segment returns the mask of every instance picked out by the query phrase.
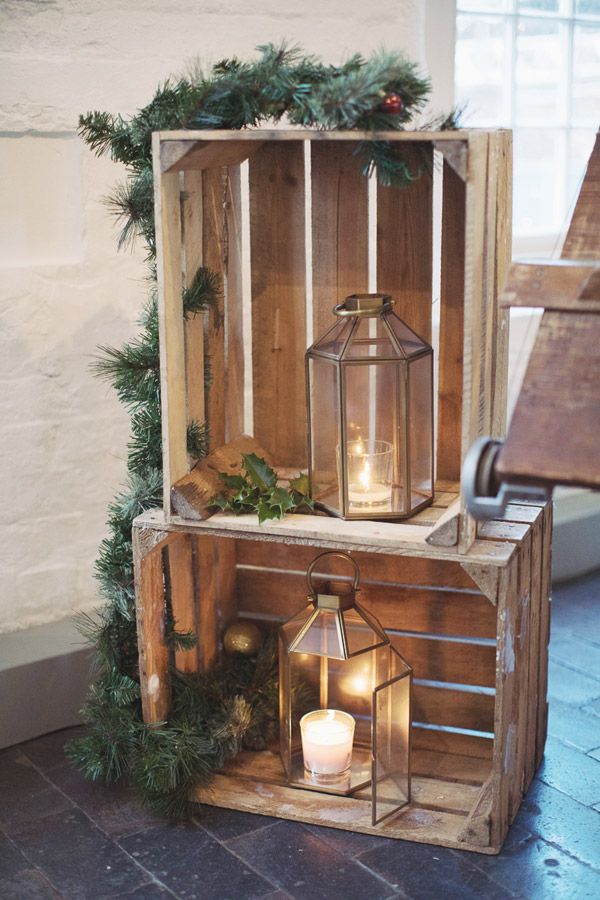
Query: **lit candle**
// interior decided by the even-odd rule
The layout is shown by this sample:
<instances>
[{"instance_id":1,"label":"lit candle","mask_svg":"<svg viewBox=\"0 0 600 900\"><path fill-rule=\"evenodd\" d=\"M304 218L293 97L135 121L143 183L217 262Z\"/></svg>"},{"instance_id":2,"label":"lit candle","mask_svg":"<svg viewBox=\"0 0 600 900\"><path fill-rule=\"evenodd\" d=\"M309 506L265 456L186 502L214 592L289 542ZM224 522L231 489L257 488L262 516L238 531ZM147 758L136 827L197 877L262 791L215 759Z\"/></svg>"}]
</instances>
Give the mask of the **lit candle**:
<instances>
[{"instance_id":1,"label":"lit candle","mask_svg":"<svg viewBox=\"0 0 600 900\"><path fill-rule=\"evenodd\" d=\"M341 710L315 710L303 716L300 722L305 771L311 776L324 781L339 778L349 773L351 764L355 719Z\"/></svg>"},{"instance_id":2,"label":"lit candle","mask_svg":"<svg viewBox=\"0 0 600 900\"><path fill-rule=\"evenodd\" d=\"M359 508L364 507L389 505L391 501L391 485L373 481L369 454L363 453L356 481L349 484L349 499L351 507Z\"/></svg>"}]
</instances>

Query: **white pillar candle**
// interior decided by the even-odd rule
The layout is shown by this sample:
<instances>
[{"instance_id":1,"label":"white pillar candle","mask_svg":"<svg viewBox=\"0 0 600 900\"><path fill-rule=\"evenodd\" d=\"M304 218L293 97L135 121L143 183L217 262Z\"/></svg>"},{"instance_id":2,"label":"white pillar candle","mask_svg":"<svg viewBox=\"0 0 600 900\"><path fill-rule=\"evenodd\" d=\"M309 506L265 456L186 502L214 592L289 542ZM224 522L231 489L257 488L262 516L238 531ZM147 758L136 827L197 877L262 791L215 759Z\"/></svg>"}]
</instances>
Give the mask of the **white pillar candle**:
<instances>
[{"instance_id":1,"label":"white pillar candle","mask_svg":"<svg viewBox=\"0 0 600 900\"><path fill-rule=\"evenodd\" d=\"M304 763L307 773L317 778L339 777L350 772L355 721L353 717L347 713L337 710L316 710L303 716L300 722Z\"/></svg>"}]
</instances>

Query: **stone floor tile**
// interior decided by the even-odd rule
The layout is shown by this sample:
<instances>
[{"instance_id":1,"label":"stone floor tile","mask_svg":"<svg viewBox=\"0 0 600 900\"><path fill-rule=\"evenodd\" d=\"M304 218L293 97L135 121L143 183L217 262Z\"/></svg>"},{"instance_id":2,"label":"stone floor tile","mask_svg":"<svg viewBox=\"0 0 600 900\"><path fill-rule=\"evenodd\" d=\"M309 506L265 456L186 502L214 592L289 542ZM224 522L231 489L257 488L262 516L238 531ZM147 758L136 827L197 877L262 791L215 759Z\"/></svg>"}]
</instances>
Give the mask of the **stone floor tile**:
<instances>
[{"instance_id":1,"label":"stone floor tile","mask_svg":"<svg viewBox=\"0 0 600 900\"><path fill-rule=\"evenodd\" d=\"M65 900L95 900L100 897L112 897L132 890L150 879L123 850L110 840L79 810L73 810L59 813L34 821L14 832L13 839L24 854L48 879Z\"/></svg>"},{"instance_id":2,"label":"stone floor tile","mask_svg":"<svg viewBox=\"0 0 600 900\"><path fill-rule=\"evenodd\" d=\"M4 879L29 867L29 862L16 845L4 834L0 831L0 873Z\"/></svg>"},{"instance_id":3,"label":"stone floor tile","mask_svg":"<svg viewBox=\"0 0 600 900\"><path fill-rule=\"evenodd\" d=\"M377 900L394 896L394 890L366 868L342 855L297 823L282 821L267 830L268 840L264 839L265 832L253 832L230 841L227 846L250 864L265 877L288 893L296 900L329 900L346 897L356 900Z\"/></svg>"},{"instance_id":4,"label":"stone floor tile","mask_svg":"<svg viewBox=\"0 0 600 900\"><path fill-rule=\"evenodd\" d=\"M597 900L600 895L600 874L537 837L533 837L527 841L505 850L497 856L478 856L473 861L475 865L514 895L525 900L545 900L550 897L554 900ZM469 853L469 858L477 855Z\"/></svg>"},{"instance_id":5,"label":"stone floor tile","mask_svg":"<svg viewBox=\"0 0 600 900\"><path fill-rule=\"evenodd\" d=\"M585 806L591 806L600 801L600 762L573 748L567 746L549 736L546 743L546 750L543 762L538 772L539 779L550 786L566 794Z\"/></svg>"},{"instance_id":6,"label":"stone floor tile","mask_svg":"<svg viewBox=\"0 0 600 900\"><path fill-rule=\"evenodd\" d=\"M347 856L354 857L368 850L384 845L393 846L396 842L392 839L388 839L372 835L313 825L306 825L306 829L339 852Z\"/></svg>"},{"instance_id":7,"label":"stone floor tile","mask_svg":"<svg viewBox=\"0 0 600 900\"><path fill-rule=\"evenodd\" d=\"M4 900L62 900L62 895L56 891L44 876L34 869L27 869L8 877L3 876L0 885L0 897Z\"/></svg>"},{"instance_id":8,"label":"stone floor tile","mask_svg":"<svg viewBox=\"0 0 600 900\"><path fill-rule=\"evenodd\" d=\"M204 805L198 808L198 812L194 817L195 823L221 842L227 841L246 833L277 823L279 820L275 818L238 811Z\"/></svg>"},{"instance_id":9,"label":"stone floor tile","mask_svg":"<svg viewBox=\"0 0 600 900\"><path fill-rule=\"evenodd\" d=\"M67 759L65 752L65 745L85 733L85 726L78 726L64 729L42 736L19 745L19 749L34 763L37 768L44 772L51 770L56 766L64 766Z\"/></svg>"},{"instance_id":10,"label":"stone floor tile","mask_svg":"<svg viewBox=\"0 0 600 900\"><path fill-rule=\"evenodd\" d=\"M383 847L369 851L360 857L362 863L382 876L412 900L472 900L506 900L513 895L496 883L472 863L462 851L454 852L446 848L400 841L396 841L394 847Z\"/></svg>"},{"instance_id":11,"label":"stone floor tile","mask_svg":"<svg viewBox=\"0 0 600 900\"><path fill-rule=\"evenodd\" d=\"M551 659L564 666L600 680L600 644L572 637L561 630L557 630L552 638L549 649Z\"/></svg>"},{"instance_id":12,"label":"stone floor tile","mask_svg":"<svg viewBox=\"0 0 600 900\"><path fill-rule=\"evenodd\" d=\"M600 738L600 720L592 713L553 699L549 704L548 725L548 734L563 742L586 752L598 746Z\"/></svg>"},{"instance_id":13,"label":"stone floor tile","mask_svg":"<svg viewBox=\"0 0 600 900\"><path fill-rule=\"evenodd\" d=\"M167 824L165 819L145 809L133 791L124 784L106 784L102 782L91 782L84 778L83 774L69 763L54 767L48 772L46 777L63 792L97 824L105 832L112 837L120 836L142 830L157 824Z\"/></svg>"},{"instance_id":14,"label":"stone floor tile","mask_svg":"<svg viewBox=\"0 0 600 900\"><path fill-rule=\"evenodd\" d=\"M600 717L600 697L582 707L583 712L591 714L597 717ZM600 722L599 727L600 729Z\"/></svg>"},{"instance_id":15,"label":"stone floor tile","mask_svg":"<svg viewBox=\"0 0 600 900\"><path fill-rule=\"evenodd\" d=\"M121 839L119 843L136 861L179 897L191 900L249 900L263 897L278 887L252 870L254 860L248 866L202 829L190 823L183 825L171 825L155 827Z\"/></svg>"},{"instance_id":16,"label":"stone floor tile","mask_svg":"<svg viewBox=\"0 0 600 900\"><path fill-rule=\"evenodd\" d=\"M524 800L516 819L517 824L527 829L533 834L541 837L547 842L557 845L570 855L587 864L600 870L600 814L594 810L582 805L570 797L535 779Z\"/></svg>"},{"instance_id":17,"label":"stone floor tile","mask_svg":"<svg viewBox=\"0 0 600 900\"><path fill-rule=\"evenodd\" d=\"M567 668L563 665L550 659L548 669L548 694L551 701L555 699L567 704L579 707L590 702L600 698L600 680Z\"/></svg>"},{"instance_id":18,"label":"stone floor tile","mask_svg":"<svg viewBox=\"0 0 600 900\"><path fill-rule=\"evenodd\" d=\"M35 768L29 759L18 748L3 752L0 756L0 826L9 834L23 825L72 807L71 801L63 795L61 791L50 784Z\"/></svg>"}]
</instances>

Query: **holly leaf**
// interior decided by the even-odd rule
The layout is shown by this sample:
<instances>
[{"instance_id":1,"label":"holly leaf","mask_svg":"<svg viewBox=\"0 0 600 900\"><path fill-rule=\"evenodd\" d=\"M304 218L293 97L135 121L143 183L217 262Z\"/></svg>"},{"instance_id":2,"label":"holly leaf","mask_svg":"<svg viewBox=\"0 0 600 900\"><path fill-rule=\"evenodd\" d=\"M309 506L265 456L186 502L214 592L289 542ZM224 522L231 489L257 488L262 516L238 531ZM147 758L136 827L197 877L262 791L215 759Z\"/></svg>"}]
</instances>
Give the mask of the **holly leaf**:
<instances>
[{"instance_id":1,"label":"holly leaf","mask_svg":"<svg viewBox=\"0 0 600 900\"><path fill-rule=\"evenodd\" d=\"M291 491L294 491L301 495L308 496L309 490L309 482L308 475L300 473L296 478L290 480L289 485Z\"/></svg>"},{"instance_id":2,"label":"holly leaf","mask_svg":"<svg viewBox=\"0 0 600 900\"><path fill-rule=\"evenodd\" d=\"M229 508L229 499L223 495L219 495L214 497L210 500L208 505L212 507L216 507L222 511L224 511Z\"/></svg>"},{"instance_id":3,"label":"holly leaf","mask_svg":"<svg viewBox=\"0 0 600 900\"><path fill-rule=\"evenodd\" d=\"M294 508L299 509L305 507L309 509L314 509L314 501L309 497L297 491L292 491L291 494L293 500Z\"/></svg>"},{"instance_id":4,"label":"holly leaf","mask_svg":"<svg viewBox=\"0 0 600 900\"><path fill-rule=\"evenodd\" d=\"M252 453L243 455L243 462L244 468L250 481L258 488L261 493L265 493L271 488L275 487L277 479L276 473L263 458L259 458L256 454Z\"/></svg>"},{"instance_id":5,"label":"holly leaf","mask_svg":"<svg viewBox=\"0 0 600 900\"><path fill-rule=\"evenodd\" d=\"M219 476L225 487L232 489L238 492L246 486L246 480L242 474L232 475L225 473L219 473Z\"/></svg>"},{"instance_id":6,"label":"holly leaf","mask_svg":"<svg viewBox=\"0 0 600 900\"><path fill-rule=\"evenodd\" d=\"M263 524L266 520L282 518L282 514L279 514L277 507L272 506L266 499L259 500L257 508L259 524Z\"/></svg>"},{"instance_id":7,"label":"holly leaf","mask_svg":"<svg viewBox=\"0 0 600 900\"><path fill-rule=\"evenodd\" d=\"M279 510L278 518L283 518L284 514L294 508L295 504L292 496L289 491L281 487L273 489L270 499L272 507Z\"/></svg>"}]
</instances>

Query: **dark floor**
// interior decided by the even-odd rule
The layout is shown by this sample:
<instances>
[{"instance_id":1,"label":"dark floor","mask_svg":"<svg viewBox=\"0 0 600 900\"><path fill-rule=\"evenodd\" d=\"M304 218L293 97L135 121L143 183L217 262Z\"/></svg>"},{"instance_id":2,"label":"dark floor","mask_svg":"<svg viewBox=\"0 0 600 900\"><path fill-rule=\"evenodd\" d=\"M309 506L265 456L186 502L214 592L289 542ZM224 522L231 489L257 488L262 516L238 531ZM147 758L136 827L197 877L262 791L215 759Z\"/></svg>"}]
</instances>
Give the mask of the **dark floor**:
<instances>
[{"instance_id":1,"label":"dark floor","mask_svg":"<svg viewBox=\"0 0 600 900\"><path fill-rule=\"evenodd\" d=\"M146 815L125 789L90 785L63 759L62 746L76 731L63 731L0 752L0 899L35 900L39 898L201 898L205 900L243 900L269 898L371 900L398 896L426 900L461 898L559 898L600 900L600 573L554 590L551 651L549 735L545 761L525 800L499 858L313 827L207 807L193 825L175 826Z\"/></svg>"}]
</instances>

